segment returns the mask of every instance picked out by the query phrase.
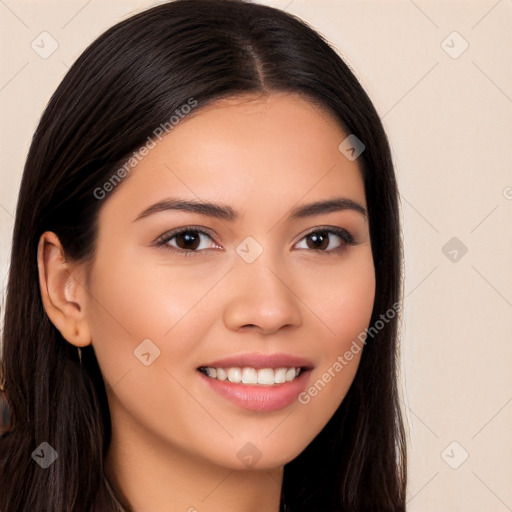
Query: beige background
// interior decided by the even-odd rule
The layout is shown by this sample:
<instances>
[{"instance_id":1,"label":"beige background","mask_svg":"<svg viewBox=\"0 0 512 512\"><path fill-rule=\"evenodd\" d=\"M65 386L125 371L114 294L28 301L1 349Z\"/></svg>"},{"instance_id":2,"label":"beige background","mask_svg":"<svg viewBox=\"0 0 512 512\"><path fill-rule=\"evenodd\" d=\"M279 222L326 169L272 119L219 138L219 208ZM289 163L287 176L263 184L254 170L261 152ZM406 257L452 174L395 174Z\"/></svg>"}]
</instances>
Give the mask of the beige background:
<instances>
[{"instance_id":1,"label":"beige background","mask_svg":"<svg viewBox=\"0 0 512 512\"><path fill-rule=\"evenodd\" d=\"M409 511L503 512L512 509L512 435L511 337L512 311L512 183L511 132L512 75L511 62L512 4L511 0L453 1L402 0L381 2L278 0L263 2L284 9L306 20L335 44L368 91L385 124L392 145L401 195L406 265L404 326L403 331L403 402L408 421L410 456ZM95 37L118 21L154 3L146 1L40 1L0 0L2 51L0 86L1 123L0 216L0 292L5 286L17 190L29 142L44 106L72 62ZM59 43L56 51L44 60L30 46L45 30Z\"/></svg>"}]
</instances>

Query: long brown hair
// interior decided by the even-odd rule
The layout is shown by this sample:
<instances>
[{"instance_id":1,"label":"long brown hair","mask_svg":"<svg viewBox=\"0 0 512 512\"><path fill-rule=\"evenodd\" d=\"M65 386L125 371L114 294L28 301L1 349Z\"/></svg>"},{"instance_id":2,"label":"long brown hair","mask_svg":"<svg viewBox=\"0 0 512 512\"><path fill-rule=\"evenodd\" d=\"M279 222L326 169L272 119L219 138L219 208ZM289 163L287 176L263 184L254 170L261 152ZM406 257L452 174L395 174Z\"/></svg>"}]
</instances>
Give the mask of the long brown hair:
<instances>
[{"instance_id":1,"label":"long brown hair","mask_svg":"<svg viewBox=\"0 0 512 512\"><path fill-rule=\"evenodd\" d=\"M114 511L121 498L109 487L103 464L110 440L110 418L103 380L92 347L84 348L80 367L76 349L64 339L45 314L39 290L36 251L39 238L45 230L56 232L68 256L78 261L91 257L94 251L98 211L108 198L99 201L94 193L172 113L191 98L198 100L196 110L220 98L251 92L287 91L299 94L331 111L347 134L355 134L366 146L358 160L363 173L376 278L376 292L371 325L401 300L401 247L397 191L388 142L380 120L367 94L335 50L304 22L278 9L238 0L181 0L156 6L115 25L93 42L73 65L53 95L37 127L25 165L16 212L3 334L2 373L13 414L13 428L0 439L0 511ZM363 351L358 371L345 399L323 430L299 456L285 466L281 506L286 512L375 511L405 511L406 453L397 389L397 316L389 318ZM49 443L60 456L45 470L35 463L30 454L43 442Z\"/></svg>"}]
</instances>

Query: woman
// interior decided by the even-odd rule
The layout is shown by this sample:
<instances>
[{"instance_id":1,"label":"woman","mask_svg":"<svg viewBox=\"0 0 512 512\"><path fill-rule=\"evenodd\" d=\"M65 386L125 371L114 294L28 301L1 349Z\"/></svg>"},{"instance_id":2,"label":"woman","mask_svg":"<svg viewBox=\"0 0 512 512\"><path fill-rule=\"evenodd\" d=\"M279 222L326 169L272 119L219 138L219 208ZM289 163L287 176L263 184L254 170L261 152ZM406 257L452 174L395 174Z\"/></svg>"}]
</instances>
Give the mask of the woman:
<instances>
[{"instance_id":1,"label":"woman","mask_svg":"<svg viewBox=\"0 0 512 512\"><path fill-rule=\"evenodd\" d=\"M401 252L396 183L386 136L370 100L346 65L320 36L296 18L273 8L239 1L183 0L157 6L119 23L97 39L74 64L51 99L34 136L25 167L18 201L6 306L2 360L3 387L13 409L13 426L0 440L0 510L89 511L127 510L252 511L405 511L405 445L397 392L397 310L400 304Z\"/></svg>"}]
</instances>

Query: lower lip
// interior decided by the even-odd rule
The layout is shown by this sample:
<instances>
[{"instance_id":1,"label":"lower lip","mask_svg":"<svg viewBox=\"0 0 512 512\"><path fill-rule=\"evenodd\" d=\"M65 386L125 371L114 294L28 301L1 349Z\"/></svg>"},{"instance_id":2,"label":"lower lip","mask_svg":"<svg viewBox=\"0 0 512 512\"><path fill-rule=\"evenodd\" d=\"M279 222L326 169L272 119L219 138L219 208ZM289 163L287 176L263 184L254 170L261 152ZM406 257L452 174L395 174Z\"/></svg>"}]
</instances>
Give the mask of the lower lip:
<instances>
[{"instance_id":1,"label":"lower lip","mask_svg":"<svg viewBox=\"0 0 512 512\"><path fill-rule=\"evenodd\" d=\"M233 383L227 380L223 381L208 377L202 373L198 372L203 380L205 380L212 389L238 406L245 409L255 411L273 411L283 409L295 401L300 393L306 388L307 380L310 372L308 369L292 381L270 386L258 385L248 385L237 383Z\"/></svg>"}]
</instances>

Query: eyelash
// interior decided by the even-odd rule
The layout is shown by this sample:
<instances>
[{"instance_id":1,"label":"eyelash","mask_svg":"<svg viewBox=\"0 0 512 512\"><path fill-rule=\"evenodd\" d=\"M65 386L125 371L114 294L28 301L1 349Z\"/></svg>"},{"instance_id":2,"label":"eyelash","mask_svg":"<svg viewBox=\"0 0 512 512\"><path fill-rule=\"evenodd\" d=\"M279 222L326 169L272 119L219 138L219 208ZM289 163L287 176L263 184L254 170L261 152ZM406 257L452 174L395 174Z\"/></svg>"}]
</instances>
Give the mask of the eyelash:
<instances>
[{"instance_id":1,"label":"eyelash","mask_svg":"<svg viewBox=\"0 0 512 512\"><path fill-rule=\"evenodd\" d=\"M195 228L191 227L178 228L164 234L155 240L155 245L176 254L182 255L188 257L204 252L204 249L200 250L190 250L175 248L168 245L168 242L181 234L189 232L206 236L216 243L211 234L199 228ZM306 233L297 243L314 234L322 234L326 233L330 235L334 234L342 239L343 243L334 249L325 250L319 249L305 249L312 251L328 256L337 254L342 251L348 246L356 243L352 235L344 229L335 227L319 227Z\"/></svg>"}]
</instances>

